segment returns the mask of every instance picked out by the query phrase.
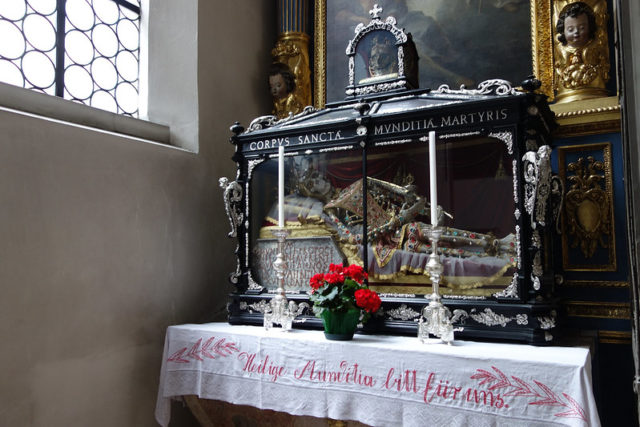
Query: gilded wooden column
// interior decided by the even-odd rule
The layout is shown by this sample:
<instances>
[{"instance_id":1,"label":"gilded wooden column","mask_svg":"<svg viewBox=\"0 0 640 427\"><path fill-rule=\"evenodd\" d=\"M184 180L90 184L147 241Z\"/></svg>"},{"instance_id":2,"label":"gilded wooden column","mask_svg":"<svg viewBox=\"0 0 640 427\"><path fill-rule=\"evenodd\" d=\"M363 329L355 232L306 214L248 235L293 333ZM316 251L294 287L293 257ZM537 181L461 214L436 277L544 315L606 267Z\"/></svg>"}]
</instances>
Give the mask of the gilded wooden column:
<instances>
[{"instance_id":1,"label":"gilded wooden column","mask_svg":"<svg viewBox=\"0 0 640 427\"><path fill-rule=\"evenodd\" d=\"M274 114L280 118L287 117L289 113L298 114L304 107L312 104L309 59L309 43L308 26L309 0L278 0L278 29L279 35L275 46L272 50L273 65L270 74L271 91L274 98ZM288 83L289 76L292 75L295 83L294 87L290 86L285 90L279 92L275 86Z\"/></svg>"}]
</instances>

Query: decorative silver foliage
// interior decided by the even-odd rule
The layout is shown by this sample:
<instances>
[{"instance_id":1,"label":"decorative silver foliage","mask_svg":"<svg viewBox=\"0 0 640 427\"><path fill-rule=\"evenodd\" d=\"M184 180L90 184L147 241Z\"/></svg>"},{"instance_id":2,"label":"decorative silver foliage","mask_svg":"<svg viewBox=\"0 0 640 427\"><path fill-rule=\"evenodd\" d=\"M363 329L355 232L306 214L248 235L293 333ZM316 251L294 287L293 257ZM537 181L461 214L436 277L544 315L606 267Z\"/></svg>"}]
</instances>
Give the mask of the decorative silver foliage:
<instances>
[{"instance_id":1,"label":"decorative silver foliage","mask_svg":"<svg viewBox=\"0 0 640 427\"><path fill-rule=\"evenodd\" d=\"M469 316L469 314L464 310L460 309L457 309L453 310L453 315L450 322L454 323L459 321L460 323L464 323L464 322Z\"/></svg>"},{"instance_id":2,"label":"decorative silver foliage","mask_svg":"<svg viewBox=\"0 0 640 427\"><path fill-rule=\"evenodd\" d=\"M489 95L493 94L501 96L508 95L513 95L518 93L511 85L511 83L505 80L499 79L492 79L481 82L476 89L466 89L464 85L458 90L450 89L448 85L444 84L437 89L436 93L456 94L467 95Z\"/></svg>"},{"instance_id":3,"label":"decorative silver foliage","mask_svg":"<svg viewBox=\"0 0 640 427\"><path fill-rule=\"evenodd\" d=\"M244 133L250 133L254 131L261 130L270 127L274 125L278 122L278 118L274 115L267 115L263 116L260 116L254 119L250 124L248 128Z\"/></svg>"},{"instance_id":4,"label":"decorative silver foliage","mask_svg":"<svg viewBox=\"0 0 640 427\"><path fill-rule=\"evenodd\" d=\"M219 185L223 190L223 201L230 224L232 230L228 233L228 237L232 238L236 237L238 228L244 218L240 203L242 199L242 187L235 181L230 182L226 177L219 178ZM236 271L229 274L229 281L233 284L237 284L241 273L240 259L236 257ZM238 251L239 245L236 248L236 254Z\"/></svg>"},{"instance_id":5,"label":"decorative silver foliage","mask_svg":"<svg viewBox=\"0 0 640 427\"><path fill-rule=\"evenodd\" d=\"M516 317L516 323L519 325L528 325L528 316L525 314L517 314Z\"/></svg>"},{"instance_id":6,"label":"decorative silver foliage","mask_svg":"<svg viewBox=\"0 0 640 427\"><path fill-rule=\"evenodd\" d=\"M532 273L531 278L534 290L539 291L541 287L541 285L539 277L535 276Z\"/></svg>"},{"instance_id":7,"label":"decorative silver foliage","mask_svg":"<svg viewBox=\"0 0 640 427\"><path fill-rule=\"evenodd\" d=\"M489 308L485 308L482 313L473 312L476 310L474 308L469 316L477 322L489 326L495 326L499 325L505 328L508 323L514 320L514 318L507 317L503 315L495 313L494 311Z\"/></svg>"},{"instance_id":8,"label":"decorative silver foliage","mask_svg":"<svg viewBox=\"0 0 640 427\"><path fill-rule=\"evenodd\" d=\"M246 302L241 302L240 305L240 309L243 310L247 310L251 313L256 312L263 313L263 315L268 308L269 310L269 302L265 300L260 300L259 302L251 304L247 304Z\"/></svg>"},{"instance_id":9,"label":"decorative silver foliage","mask_svg":"<svg viewBox=\"0 0 640 427\"><path fill-rule=\"evenodd\" d=\"M508 287L501 291L493 294L493 296L497 297L501 297L518 298L518 274L516 271L513 275L512 281Z\"/></svg>"},{"instance_id":10,"label":"decorative silver foliage","mask_svg":"<svg viewBox=\"0 0 640 427\"><path fill-rule=\"evenodd\" d=\"M556 327L556 321L555 317L537 317L537 319L540 325L540 328L544 330L548 330Z\"/></svg>"},{"instance_id":11,"label":"decorative silver foliage","mask_svg":"<svg viewBox=\"0 0 640 427\"><path fill-rule=\"evenodd\" d=\"M489 133L488 137L491 137L499 139L504 142L507 147L508 151L508 153L512 155L513 153L513 133L509 131L505 131L501 132L495 132Z\"/></svg>"},{"instance_id":12,"label":"decorative silver foliage","mask_svg":"<svg viewBox=\"0 0 640 427\"><path fill-rule=\"evenodd\" d=\"M226 212L231 226L231 230L227 236L232 238L237 236L237 231L238 227L243 220L243 214L240 205L243 193L241 185L234 181L230 182L226 177L221 177L219 180L219 185L223 190L223 200Z\"/></svg>"},{"instance_id":13,"label":"decorative silver foliage","mask_svg":"<svg viewBox=\"0 0 640 427\"><path fill-rule=\"evenodd\" d=\"M525 210L530 215L532 228L536 229L536 224L545 225L546 205L547 199L551 191L551 171L550 158L551 148L546 145L539 147L538 152L530 151L524 154L523 158L525 189Z\"/></svg>"},{"instance_id":14,"label":"decorative silver foliage","mask_svg":"<svg viewBox=\"0 0 640 427\"><path fill-rule=\"evenodd\" d=\"M386 311L388 317L392 319L398 319L406 321L409 320L416 320L420 315L420 313L407 306L406 304L403 304L399 307L391 310Z\"/></svg>"},{"instance_id":15,"label":"decorative silver foliage","mask_svg":"<svg viewBox=\"0 0 640 427\"><path fill-rule=\"evenodd\" d=\"M346 92L347 95L365 95L388 91L397 89L406 88L406 80L399 80L394 82L384 83L361 87L357 87L354 89L348 89Z\"/></svg>"}]
</instances>

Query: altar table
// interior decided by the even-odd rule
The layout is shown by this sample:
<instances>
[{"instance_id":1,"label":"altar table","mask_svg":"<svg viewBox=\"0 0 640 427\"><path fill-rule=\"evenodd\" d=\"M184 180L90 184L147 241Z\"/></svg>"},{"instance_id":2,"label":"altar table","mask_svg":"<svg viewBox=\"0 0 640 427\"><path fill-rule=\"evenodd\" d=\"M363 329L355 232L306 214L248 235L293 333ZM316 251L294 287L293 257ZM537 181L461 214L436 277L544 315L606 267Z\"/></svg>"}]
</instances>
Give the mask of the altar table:
<instances>
[{"instance_id":1,"label":"altar table","mask_svg":"<svg viewBox=\"0 0 640 427\"><path fill-rule=\"evenodd\" d=\"M327 341L321 331L266 329L255 326L234 326L224 323L171 326L167 329L156 410L156 420L163 426L170 424L170 398L191 395L293 414L340 420L352 420L373 426L548 426L553 425L600 426L592 390L590 353L587 347L537 347L526 345L459 341L446 345L435 339L424 344L412 337L357 334L352 341Z\"/></svg>"}]
</instances>

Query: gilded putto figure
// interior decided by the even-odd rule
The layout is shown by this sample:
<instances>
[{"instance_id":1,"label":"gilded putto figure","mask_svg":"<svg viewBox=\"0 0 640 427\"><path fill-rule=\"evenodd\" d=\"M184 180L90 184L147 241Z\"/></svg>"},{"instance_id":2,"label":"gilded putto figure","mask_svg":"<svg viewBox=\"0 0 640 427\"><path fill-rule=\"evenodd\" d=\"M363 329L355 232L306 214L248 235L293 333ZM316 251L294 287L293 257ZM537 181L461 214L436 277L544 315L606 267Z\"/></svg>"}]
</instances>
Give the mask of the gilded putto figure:
<instances>
[{"instance_id":1,"label":"gilded putto figure","mask_svg":"<svg viewBox=\"0 0 640 427\"><path fill-rule=\"evenodd\" d=\"M283 118L291 114L299 114L305 106L311 105L310 74L308 52L308 35L297 32L289 32L281 35L279 39L271 53L274 62L270 70L269 83L274 105L273 114L279 118Z\"/></svg>"},{"instance_id":2,"label":"gilded putto figure","mask_svg":"<svg viewBox=\"0 0 640 427\"><path fill-rule=\"evenodd\" d=\"M610 76L609 52L606 25L608 19L605 0L570 1L562 0L555 2L556 29L554 75L557 94L557 102L567 102L598 97L607 96L606 85Z\"/></svg>"}]
</instances>

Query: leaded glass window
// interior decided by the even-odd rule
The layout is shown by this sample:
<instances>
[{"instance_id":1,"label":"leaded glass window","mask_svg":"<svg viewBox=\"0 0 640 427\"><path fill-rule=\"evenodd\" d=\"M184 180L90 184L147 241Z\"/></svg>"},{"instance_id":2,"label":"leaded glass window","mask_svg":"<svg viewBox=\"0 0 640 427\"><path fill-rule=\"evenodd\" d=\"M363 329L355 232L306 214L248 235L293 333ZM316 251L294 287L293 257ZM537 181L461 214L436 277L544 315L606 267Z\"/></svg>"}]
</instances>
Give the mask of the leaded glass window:
<instances>
[{"instance_id":1,"label":"leaded glass window","mask_svg":"<svg viewBox=\"0 0 640 427\"><path fill-rule=\"evenodd\" d=\"M140 0L0 0L0 81L22 87L57 96L116 113L138 117L138 97L140 40Z\"/></svg>"}]
</instances>

